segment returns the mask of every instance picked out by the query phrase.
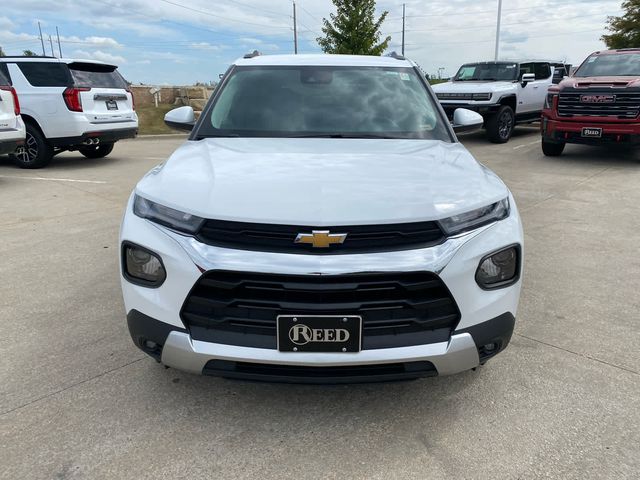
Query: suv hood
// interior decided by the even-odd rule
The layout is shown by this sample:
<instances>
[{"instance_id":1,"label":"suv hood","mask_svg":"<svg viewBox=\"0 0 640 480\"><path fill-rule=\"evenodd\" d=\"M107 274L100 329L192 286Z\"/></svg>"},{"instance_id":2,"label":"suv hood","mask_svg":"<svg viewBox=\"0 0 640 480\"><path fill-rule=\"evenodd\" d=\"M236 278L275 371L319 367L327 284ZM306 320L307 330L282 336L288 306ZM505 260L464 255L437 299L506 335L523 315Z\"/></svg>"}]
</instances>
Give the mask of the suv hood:
<instances>
[{"instance_id":1,"label":"suv hood","mask_svg":"<svg viewBox=\"0 0 640 480\"><path fill-rule=\"evenodd\" d=\"M567 88L609 87L613 86L618 87L636 87L640 86L640 78L632 76L606 76L604 77L570 77L563 80L558 86L560 89Z\"/></svg>"},{"instance_id":2,"label":"suv hood","mask_svg":"<svg viewBox=\"0 0 640 480\"><path fill-rule=\"evenodd\" d=\"M497 92L514 89L514 81L456 81L433 85L432 88L436 93L488 93Z\"/></svg>"},{"instance_id":3,"label":"suv hood","mask_svg":"<svg viewBox=\"0 0 640 480\"><path fill-rule=\"evenodd\" d=\"M162 165L150 171L137 185L136 193L158 203L206 218L246 222L288 224L304 226L329 226L395 223L435 220L484 206L505 198L509 190L494 173L477 162L461 144L427 140L218 138L186 142Z\"/></svg>"}]
</instances>

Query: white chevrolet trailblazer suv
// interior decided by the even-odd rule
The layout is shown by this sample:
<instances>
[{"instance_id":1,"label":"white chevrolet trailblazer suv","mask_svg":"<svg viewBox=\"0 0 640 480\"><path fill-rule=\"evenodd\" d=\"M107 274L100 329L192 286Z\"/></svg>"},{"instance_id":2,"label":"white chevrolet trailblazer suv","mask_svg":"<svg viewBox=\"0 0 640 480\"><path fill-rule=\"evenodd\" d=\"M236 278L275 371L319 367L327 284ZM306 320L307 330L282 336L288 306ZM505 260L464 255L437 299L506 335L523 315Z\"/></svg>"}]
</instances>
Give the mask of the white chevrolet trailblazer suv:
<instances>
[{"instance_id":1,"label":"white chevrolet trailblazer suv","mask_svg":"<svg viewBox=\"0 0 640 480\"><path fill-rule=\"evenodd\" d=\"M457 141L454 130L479 129L483 119L476 113L458 109L451 127L418 66L400 56L297 55L271 56L249 55L233 63L196 123L191 107L180 107L164 117L170 126L192 130L189 140L140 180L129 200L120 231L121 280L129 330L135 345L163 364L194 373L237 378L295 382L348 382L399 379L451 374L475 368L505 348L512 335L521 286L523 230L514 199L499 177L480 163Z\"/></svg>"},{"instance_id":2,"label":"white chevrolet trailblazer suv","mask_svg":"<svg viewBox=\"0 0 640 480\"><path fill-rule=\"evenodd\" d=\"M26 147L18 149L13 157L17 165L24 168L38 168L46 166L57 153L76 150L88 158L101 158L111 153L115 142L121 139L136 137L139 121L134 109L133 98L125 81L119 73L116 66L94 61L51 58L47 57L0 57L0 66L7 74L20 99L22 117L26 125Z\"/></svg>"},{"instance_id":3,"label":"white chevrolet trailblazer suv","mask_svg":"<svg viewBox=\"0 0 640 480\"><path fill-rule=\"evenodd\" d=\"M20 115L20 103L15 89L11 86L5 66L0 63L0 155L15 152L17 148L22 147L25 141L25 126Z\"/></svg>"},{"instance_id":4,"label":"white chevrolet trailblazer suv","mask_svg":"<svg viewBox=\"0 0 640 480\"><path fill-rule=\"evenodd\" d=\"M450 82L434 85L433 89L448 116L452 118L453 112L458 108L470 109L479 113L484 117L484 125L489 141L496 143L506 143L510 138L517 123L529 123L540 119L549 86L554 82L554 70L564 71L564 66L556 62L540 61L512 62L508 61L492 62L470 63L462 66Z\"/></svg>"}]
</instances>

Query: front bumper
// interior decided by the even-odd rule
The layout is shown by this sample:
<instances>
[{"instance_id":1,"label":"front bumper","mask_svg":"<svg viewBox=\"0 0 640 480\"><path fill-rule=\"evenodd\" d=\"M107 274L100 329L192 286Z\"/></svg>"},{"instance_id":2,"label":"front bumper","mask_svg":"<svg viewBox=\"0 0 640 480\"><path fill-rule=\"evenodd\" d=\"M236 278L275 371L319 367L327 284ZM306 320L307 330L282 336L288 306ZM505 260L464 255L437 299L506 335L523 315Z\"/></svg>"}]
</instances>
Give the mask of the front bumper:
<instances>
[{"instance_id":1,"label":"front bumper","mask_svg":"<svg viewBox=\"0 0 640 480\"><path fill-rule=\"evenodd\" d=\"M389 349L364 350L356 354L285 353L270 349L254 348L204 342L193 340L184 328L173 327L133 310L126 317L133 342L141 349L167 366L191 373L254 380L263 380L302 383L334 383L409 379L429 376L453 374L474 368L506 348L513 333L515 318L510 312L470 328L456 331L447 342ZM488 353L483 347L493 343L496 348Z\"/></svg>"},{"instance_id":2,"label":"front bumper","mask_svg":"<svg viewBox=\"0 0 640 480\"><path fill-rule=\"evenodd\" d=\"M255 375L270 379L282 376L288 378L302 368L322 370L345 367L358 367L358 371L345 374L352 382L363 367L387 365L397 368L393 372L385 371L384 379L453 374L473 368L505 348L511 336L519 299L521 280L506 288L487 291L480 289L475 280L475 273L480 262L487 254L511 245L523 243L522 227L515 203L511 197L512 213L507 219L452 238L437 246L420 249L378 253L331 255L311 255L248 251L209 246L133 215L130 201L121 229L121 242L130 241L153 251L161 257L167 273L165 282L156 289L132 284L121 276L124 301L131 333L136 345L166 365L190 372L249 378ZM433 272L440 277L457 303L460 314L459 322L447 340L427 344L370 349L348 354L314 353L286 353L270 348L259 348L200 341L191 337L180 316L180 310L192 288L205 272L212 270L300 275L335 275L364 273ZM139 327L133 318L147 318L143 323L160 327ZM280 370L286 366L293 369L288 377ZM158 347L144 345L144 338L152 340ZM378 379L378 372L369 372L369 379ZM257 367L277 366L261 373ZM493 348L483 349L488 344L494 344ZM161 333L149 336L148 331ZM306 371L303 377L312 377Z\"/></svg>"},{"instance_id":3,"label":"front bumper","mask_svg":"<svg viewBox=\"0 0 640 480\"><path fill-rule=\"evenodd\" d=\"M592 117L582 121L574 119L570 121L568 120L550 118L549 116L543 115L541 123L541 132L543 137L548 141L561 143L570 143L590 145L616 144L629 145L636 145L640 144L640 123L610 123L600 122L596 119ZM591 128L602 128L602 138L588 138L582 137L582 129L586 127Z\"/></svg>"},{"instance_id":4,"label":"front bumper","mask_svg":"<svg viewBox=\"0 0 640 480\"><path fill-rule=\"evenodd\" d=\"M487 115L492 114L497 112L501 105L496 104L478 103L448 103L441 101L441 105L450 121L451 119L452 121L455 110L460 108L470 110L478 113L482 115Z\"/></svg>"}]
</instances>

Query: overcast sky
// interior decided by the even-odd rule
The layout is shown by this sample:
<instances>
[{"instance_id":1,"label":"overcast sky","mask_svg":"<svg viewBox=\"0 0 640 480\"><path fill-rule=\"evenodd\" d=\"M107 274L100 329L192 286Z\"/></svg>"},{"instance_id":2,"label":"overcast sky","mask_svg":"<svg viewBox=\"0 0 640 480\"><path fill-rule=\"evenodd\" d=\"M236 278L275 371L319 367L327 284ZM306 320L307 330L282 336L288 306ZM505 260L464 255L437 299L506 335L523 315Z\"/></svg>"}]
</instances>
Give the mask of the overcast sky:
<instances>
[{"instance_id":1,"label":"overcast sky","mask_svg":"<svg viewBox=\"0 0 640 480\"><path fill-rule=\"evenodd\" d=\"M292 4L289 0L3 0L0 12L0 44L7 54L20 54L25 48L41 53L37 21L42 24L47 54L51 52L48 36L55 38L55 27L59 26L64 56L98 59L118 64L125 77L134 83L161 84L188 84L198 81L216 80L234 59L255 48L266 54L293 52ZM406 2L406 55L417 61L427 72L436 73L441 66L449 76L464 62L494 59L497 0L386 0L377 2L379 11L388 10L389 14L384 26L384 34L392 35L391 50L401 51L402 4ZM503 0L501 59L538 58L565 59L574 64L581 62L589 53L605 47L600 40L607 15L619 15L621 0ZM321 20L334 10L330 0L298 0L299 53L320 53L315 38L321 34Z\"/></svg>"}]
</instances>

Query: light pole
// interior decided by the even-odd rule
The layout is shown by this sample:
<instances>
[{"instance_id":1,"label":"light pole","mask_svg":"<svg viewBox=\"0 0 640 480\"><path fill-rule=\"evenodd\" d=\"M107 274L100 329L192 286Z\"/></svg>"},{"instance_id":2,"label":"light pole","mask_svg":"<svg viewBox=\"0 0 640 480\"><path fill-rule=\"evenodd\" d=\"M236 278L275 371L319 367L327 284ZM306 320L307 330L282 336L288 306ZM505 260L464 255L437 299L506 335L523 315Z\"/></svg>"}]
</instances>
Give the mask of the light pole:
<instances>
[{"instance_id":1,"label":"light pole","mask_svg":"<svg viewBox=\"0 0 640 480\"><path fill-rule=\"evenodd\" d=\"M502 0L498 0L498 4L497 27L496 33L495 52L495 61L498 61L499 55L500 32L501 26Z\"/></svg>"},{"instance_id":2,"label":"light pole","mask_svg":"<svg viewBox=\"0 0 640 480\"><path fill-rule=\"evenodd\" d=\"M441 80L442 78L442 73L445 69L445 67L439 67L438 70L438 79Z\"/></svg>"}]
</instances>

